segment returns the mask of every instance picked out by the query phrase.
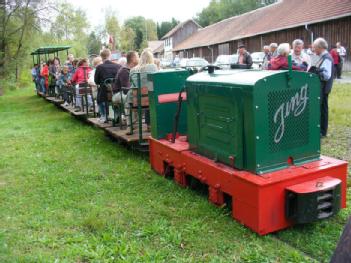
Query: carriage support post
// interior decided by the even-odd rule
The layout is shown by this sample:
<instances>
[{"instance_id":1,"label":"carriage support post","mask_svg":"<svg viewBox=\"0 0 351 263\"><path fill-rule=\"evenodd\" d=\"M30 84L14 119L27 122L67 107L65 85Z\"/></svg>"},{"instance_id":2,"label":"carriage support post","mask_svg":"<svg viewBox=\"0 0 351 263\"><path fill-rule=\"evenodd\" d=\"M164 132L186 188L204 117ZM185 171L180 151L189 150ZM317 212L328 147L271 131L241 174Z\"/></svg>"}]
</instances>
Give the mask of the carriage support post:
<instances>
[{"instance_id":1,"label":"carriage support post","mask_svg":"<svg viewBox=\"0 0 351 263\"><path fill-rule=\"evenodd\" d=\"M141 95L142 97L141 88L141 73L138 73L138 87L137 92L138 110L138 119L139 137L139 141L141 144L143 139L142 132L142 102Z\"/></svg>"}]
</instances>

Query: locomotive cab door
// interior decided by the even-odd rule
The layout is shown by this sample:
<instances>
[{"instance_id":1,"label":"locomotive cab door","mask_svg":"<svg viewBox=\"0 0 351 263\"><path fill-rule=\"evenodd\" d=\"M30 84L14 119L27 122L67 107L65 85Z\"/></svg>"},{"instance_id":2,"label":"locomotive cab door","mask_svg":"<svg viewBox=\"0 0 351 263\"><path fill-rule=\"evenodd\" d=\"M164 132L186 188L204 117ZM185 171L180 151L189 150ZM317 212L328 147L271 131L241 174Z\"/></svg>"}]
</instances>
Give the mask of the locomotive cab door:
<instances>
[{"instance_id":1,"label":"locomotive cab door","mask_svg":"<svg viewBox=\"0 0 351 263\"><path fill-rule=\"evenodd\" d=\"M241 100L242 96L242 92L240 88L226 87L217 87L212 85L207 87L202 87L197 90L198 102L197 109L198 141L198 147L197 152L200 152L213 159L239 169L243 169L243 123L242 104Z\"/></svg>"}]
</instances>

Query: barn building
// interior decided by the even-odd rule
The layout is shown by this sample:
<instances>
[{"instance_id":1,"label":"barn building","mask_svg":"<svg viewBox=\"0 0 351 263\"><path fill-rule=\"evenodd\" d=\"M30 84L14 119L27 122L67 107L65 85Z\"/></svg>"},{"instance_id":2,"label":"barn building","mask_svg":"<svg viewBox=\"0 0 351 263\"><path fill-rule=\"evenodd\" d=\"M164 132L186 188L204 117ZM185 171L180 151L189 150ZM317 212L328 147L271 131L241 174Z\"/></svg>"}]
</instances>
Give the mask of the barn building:
<instances>
[{"instance_id":1,"label":"barn building","mask_svg":"<svg viewBox=\"0 0 351 263\"><path fill-rule=\"evenodd\" d=\"M163 40L164 44L164 57L169 60L173 59L173 51L174 47L180 44L180 43L194 34L202 27L193 20L194 19L190 19L180 23L170 31L164 36L163 36L161 40Z\"/></svg>"},{"instance_id":2,"label":"barn building","mask_svg":"<svg viewBox=\"0 0 351 263\"><path fill-rule=\"evenodd\" d=\"M174 44L173 52L181 57L202 57L206 59L210 62L214 61L218 55L236 53L239 44L244 44L250 52L261 51L263 45L267 45L273 42L280 43L287 42L291 43L294 39L299 38L305 41L305 46L310 45L315 38L324 37L330 44L334 44L340 40L348 52L348 58L350 61L351 37L351 0L340 0L336 1L324 0L281 0L271 5L257 9L241 15L232 17L198 30L185 40L177 44Z\"/></svg>"}]
</instances>

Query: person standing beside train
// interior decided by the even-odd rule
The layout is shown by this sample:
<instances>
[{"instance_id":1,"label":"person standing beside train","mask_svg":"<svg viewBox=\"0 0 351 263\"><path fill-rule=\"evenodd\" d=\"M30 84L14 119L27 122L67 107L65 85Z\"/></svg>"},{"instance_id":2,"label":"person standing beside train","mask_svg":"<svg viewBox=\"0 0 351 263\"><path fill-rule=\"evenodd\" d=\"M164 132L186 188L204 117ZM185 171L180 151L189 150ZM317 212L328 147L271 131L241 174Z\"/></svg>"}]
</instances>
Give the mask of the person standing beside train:
<instances>
[{"instance_id":1,"label":"person standing beside train","mask_svg":"<svg viewBox=\"0 0 351 263\"><path fill-rule=\"evenodd\" d=\"M321 84L321 95L320 99L321 105L321 111L320 132L322 138L327 136L328 126L328 98L332 88L333 82L333 59L328 51L328 45L327 41L323 38L318 38L314 41L313 45L315 54L320 57L315 67L312 67L310 71L311 72L318 74Z\"/></svg>"},{"instance_id":2,"label":"person standing beside train","mask_svg":"<svg viewBox=\"0 0 351 263\"><path fill-rule=\"evenodd\" d=\"M340 60L339 71L336 78L341 79L342 72L343 68L343 65L346 60L347 51L346 50L341 44L341 42L337 42L336 45L337 49L337 53L338 53L341 59Z\"/></svg>"},{"instance_id":3,"label":"person standing beside train","mask_svg":"<svg viewBox=\"0 0 351 263\"><path fill-rule=\"evenodd\" d=\"M293 41L292 46L293 47L292 54L292 60L294 64L300 65L304 64L307 65L307 71L310 69L311 65L311 60L310 56L303 51L304 49L304 43L301 39L297 39Z\"/></svg>"},{"instance_id":4,"label":"person standing beside train","mask_svg":"<svg viewBox=\"0 0 351 263\"><path fill-rule=\"evenodd\" d=\"M244 45L240 45L238 51L238 60L237 64L246 66L246 68L250 69L253 63L252 58L250 54L246 49Z\"/></svg>"},{"instance_id":5,"label":"person standing beside train","mask_svg":"<svg viewBox=\"0 0 351 263\"><path fill-rule=\"evenodd\" d=\"M341 59L337 51L337 49L335 45L334 44L331 48L331 49L329 53L331 56L332 57L334 66L333 71L333 78L335 79L337 76L339 71L340 65L340 61Z\"/></svg>"}]
</instances>

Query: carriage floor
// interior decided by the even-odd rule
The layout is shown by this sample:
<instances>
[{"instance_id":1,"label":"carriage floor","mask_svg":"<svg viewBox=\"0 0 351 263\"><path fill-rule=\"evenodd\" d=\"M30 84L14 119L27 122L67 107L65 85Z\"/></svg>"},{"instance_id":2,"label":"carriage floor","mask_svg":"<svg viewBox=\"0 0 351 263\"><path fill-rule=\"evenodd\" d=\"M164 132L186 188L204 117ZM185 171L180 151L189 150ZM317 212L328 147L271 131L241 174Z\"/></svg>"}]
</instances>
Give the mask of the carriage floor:
<instances>
[{"instance_id":1,"label":"carriage floor","mask_svg":"<svg viewBox=\"0 0 351 263\"><path fill-rule=\"evenodd\" d=\"M61 99L59 99L55 97L46 97L46 100L53 103L57 105L60 105L64 103L65 102Z\"/></svg>"},{"instance_id":2,"label":"carriage floor","mask_svg":"<svg viewBox=\"0 0 351 263\"><path fill-rule=\"evenodd\" d=\"M109 135L118 140L125 141L123 142L131 143L136 142L140 140L139 135L139 130L137 129L133 131L133 134L129 135L127 129L122 129L122 130L118 127L108 127L110 128L105 128L105 130ZM147 126L143 127L142 138L142 140L148 140L148 139L151 135L151 133L149 131L148 133L146 127Z\"/></svg>"},{"instance_id":3,"label":"carriage floor","mask_svg":"<svg viewBox=\"0 0 351 263\"><path fill-rule=\"evenodd\" d=\"M128 134L128 129L122 129L118 126L113 128L112 122L105 123L101 123L98 118L90 117L84 119L90 124L98 128L105 130L106 133L116 140L124 142L129 144L130 143L138 142L141 138L143 141L147 141L151 134L147 129L147 126L144 124L142 128L143 130L142 134L142 138L139 137L139 130L136 124L134 127L133 134ZM47 101L58 105L65 111L70 113L74 116L83 118L86 117L86 112L80 111L77 112L72 105L57 104L57 103L54 97L47 97ZM93 115L93 112L89 112L90 115Z\"/></svg>"}]
</instances>

